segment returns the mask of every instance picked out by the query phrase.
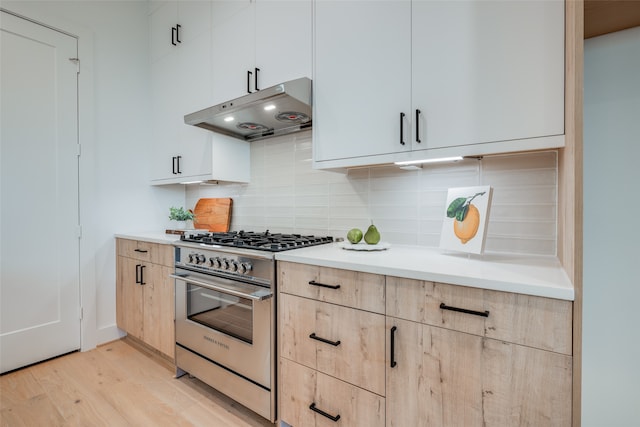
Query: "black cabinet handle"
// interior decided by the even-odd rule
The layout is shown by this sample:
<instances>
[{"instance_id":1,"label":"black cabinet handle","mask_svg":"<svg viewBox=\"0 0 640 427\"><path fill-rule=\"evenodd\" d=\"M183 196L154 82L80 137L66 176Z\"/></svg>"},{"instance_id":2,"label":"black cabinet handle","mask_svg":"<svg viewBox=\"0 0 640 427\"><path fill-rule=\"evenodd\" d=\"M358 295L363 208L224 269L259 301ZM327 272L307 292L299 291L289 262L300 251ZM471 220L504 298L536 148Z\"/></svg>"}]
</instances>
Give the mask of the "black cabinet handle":
<instances>
[{"instance_id":1,"label":"black cabinet handle","mask_svg":"<svg viewBox=\"0 0 640 427\"><path fill-rule=\"evenodd\" d=\"M144 280L144 270L146 266L145 265L141 265L140 268L140 284L142 285L146 285L146 282Z\"/></svg>"},{"instance_id":2,"label":"black cabinet handle","mask_svg":"<svg viewBox=\"0 0 640 427\"><path fill-rule=\"evenodd\" d=\"M247 72L247 93L252 93L250 85L251 77L253 73L249 70Z\"/></svg>"},{"instance_id":3,"label":"black cabinet handle","mask_svg":"<svg viewBox=\"0 0 640 427\"><path fill-rule=\"evenodd\" d=\"M416 141L417 143L421 143L420 133L419 128L419 121L420 117L421 111L422 110L416 109Z\"/></svg>"},{"instance_id":4,"label":"black cabinet handle","mask_svg":"<svg viewBox=\"0 0 640 427\"><path fill-rule=\"evenodd\" d=\"M337 422L341 417L339 414L335 416L333 416L317 408L314 401L309 407L311 410L330 419L335 422Z\"/></svg>"},{"instance_id":5,"label":"black cabinet handle","mask_svg":"<svg viewBox=\"0 0 640 427\"><path fill-rule=\"evenodd\" d=\"M329 344L333 346L337 346L340 345L341 341L340 340L336 341L331 341L324 338L318 337L315 333L311 333L309 336L309 338Z\"/></svg>"},{"instance_id":6,"label":"black cabinet handle","mask_svg":"<svg viewBox=\"0 0 640 427\"><path fill-rule=\"evenodd\" d=\"M254 87L255 91L259 91L260 90L258 87L258 73L260 70L260 69L256 67L254 70L255 71L254 80Z\"/></svg>"},{"instance_id":7,"label":"black cabinet handle","mask_svg":"<svg viewBox=\"0 0 640 427\"><path fill-rule=\"evenodd\" d=\"M174 175L183 173L181 171L181 167L180 162L181 156L175 156L173 157L172 158L172 171Z\"/></svg>"},{"instance_id":8,"label":"black cabinet handle","mask_svg":"<svg viewBox=\"0 0 640 427\"><path fill-rule=\"evenodd\" d=\"M146 253L149 251L140 249L135 249L134 251L141 253Z\"/></svg>"},{"instance_id":9,"label":"black cabinet handle","mask_svg":"<svg viewBox=\"0 0 640 427\"><path fill-rule=\"evenodd\" d=\"M319 283L314 280L310 281L307 283L310 285L327 288L334 289L339 289L340 287L340 285L329 285L321 283Z\"/></svg>"},{"instance_id":10,"label":"black cabinet handle","mask_svg":"<svg viewBox=\"0 0 640 427\"><path fill-rule=\"evenodd\" d=\"M445 305L447 304L441 303L439 307L440 309L454 311L469 314L475 315L483 317L488 317L490 313L489 311L484 311L484 312L455 307Z\"/></svg>"},{"instance_id":11,"label":"black cabinet handle","mask_svg":"<svg viewBox=\"0 0 640 427\"><path fill-rule=\"evenodd\" d=\"M140 284L141 282L140 278L141 268L141 264L137 264L136 267L136 278L135 282L136 284Z\"/></svg>"},{"instance_id":12,"label":"black cabinet handle","mask_svg":"<svg viewBox=\"0 0 640 427\"><path fill-rule=\"evenodd\" d=\"M397 366L397 362L395 360L395 333L398 327L394 326L390 329L390 367L392 368L396 366Z\"/></svg>"},{"instance_id":13,"label":"black cabinet handle","mask_svg":"<svg viewBox=\"0 0 640 427\"><path fill-rule=\"evenodd\" d=\"M182 25L178 24L176 26L171 28L172 32L172 38L171 42L173 46L177 46L177 43L181 43L180 36L180 30L181 26Z\"/></svg>"},{"instance_id":14,"label":"black cabinet handle","mask_svg":"<svg viewBox=\"0 0 640 427\"><path fill-rule=\"evenodd\" d=\"M403 132L405 113L401 112L400 113L400 143L401 145L405 145L404 137Z\"/></svg>"}]
</instances>

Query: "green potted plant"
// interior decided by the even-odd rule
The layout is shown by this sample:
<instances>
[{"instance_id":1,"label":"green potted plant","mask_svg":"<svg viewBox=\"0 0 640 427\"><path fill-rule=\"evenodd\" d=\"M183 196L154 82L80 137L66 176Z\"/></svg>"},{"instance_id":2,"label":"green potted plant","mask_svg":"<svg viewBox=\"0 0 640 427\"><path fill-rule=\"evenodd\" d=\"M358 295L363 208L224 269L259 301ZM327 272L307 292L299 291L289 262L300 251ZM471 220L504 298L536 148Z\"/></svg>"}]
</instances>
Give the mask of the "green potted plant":
<instances>
[{"instance_id":1,"label":"green potted plant","mask_svg":"<svg viewBox=\"0 0 640 427\"><path fill-rule=\"evenodd\" d=\"M182 207L177 208L175 207L170 207L170 212L169 219L172 220L177 221L177 229L186 229L186 221L193 221L195 217L194 213L190 210L186 210Z\"/></svg>"}]
</instances>

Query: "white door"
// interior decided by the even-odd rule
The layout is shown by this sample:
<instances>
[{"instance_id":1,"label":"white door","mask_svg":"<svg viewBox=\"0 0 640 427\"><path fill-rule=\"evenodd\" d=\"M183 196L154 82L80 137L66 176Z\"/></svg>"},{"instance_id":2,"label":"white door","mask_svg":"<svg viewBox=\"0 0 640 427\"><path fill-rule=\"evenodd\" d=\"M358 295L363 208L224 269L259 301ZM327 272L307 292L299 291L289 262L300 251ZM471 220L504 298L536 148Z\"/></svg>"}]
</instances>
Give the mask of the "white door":
<instances>
[{"instance_id":1,"label":"white door","mask_svg":"<svg viewBox=\"0 0 640 427\"><path fill-rule=\"evenodd\" d=\"M77 58L77 42L76 38L0 11L0 90L1 94L0 121L1 202L0 219L0 369L5 372L80 348L80 329L78 176L77 65L70 58Z\"/></svg>"}]
</instances>

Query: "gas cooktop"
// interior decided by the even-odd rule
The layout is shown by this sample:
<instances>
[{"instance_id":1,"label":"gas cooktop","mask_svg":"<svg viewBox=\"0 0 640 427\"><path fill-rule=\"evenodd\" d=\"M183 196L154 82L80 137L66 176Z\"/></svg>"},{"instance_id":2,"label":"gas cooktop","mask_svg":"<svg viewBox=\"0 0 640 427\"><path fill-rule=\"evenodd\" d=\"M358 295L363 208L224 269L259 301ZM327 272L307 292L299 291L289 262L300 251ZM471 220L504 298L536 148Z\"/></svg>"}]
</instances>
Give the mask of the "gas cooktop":
<instances>
[{"instance_id":1,"label":"gas cooktop","mask_svg":"<svg viewBox=\"0 0 640 427\"><path fill-rule=\"evenodd\" d=\"M333 242L333 237L327 236L319 236L295 234L270 233L269 230L262 232L246 232L242 230L241 231L221 232L201 232L199 231L189 232L181 236L181 241L197 243L250 249L273 252L277 252L317 245L329 243Z\"/></svg>"}]
</instances>

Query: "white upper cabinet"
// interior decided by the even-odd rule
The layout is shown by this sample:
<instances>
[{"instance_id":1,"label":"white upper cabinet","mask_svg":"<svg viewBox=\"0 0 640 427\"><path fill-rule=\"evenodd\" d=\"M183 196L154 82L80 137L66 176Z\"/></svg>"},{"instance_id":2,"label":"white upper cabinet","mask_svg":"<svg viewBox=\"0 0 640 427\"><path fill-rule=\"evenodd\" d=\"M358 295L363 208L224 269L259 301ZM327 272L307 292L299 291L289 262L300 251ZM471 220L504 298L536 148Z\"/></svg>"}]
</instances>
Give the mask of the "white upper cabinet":
<instances>
[{"instance_id":1,"label":"white upper cabinet","mask_svg":"<svg viewBox=\"0 0 640 427\"><path fill-rule=\"evenodd\" d=\"M311 77L312 57L312 31L311 0L274 0L230 1L213 1L213 29L212 34L213 70L213 103L217 104L299 77Z\"/></svg>"},{"instance_id":2,"label":"white upper cabinet","mask_svg":"<svg viewBox=\"0 0 640 427\"><path fill-rule=\"evenodd\" d=\"M259 68L257 83L259 89L270 87L291 80L303 77L312 77L312 0L256 0L256 32L255 67Z\"/></svg>"},{"instance_id":3,"label":"white upper cabinet","mask_svg":"<svg viewBox=\"0 0 640 427\"><path fill-rule=\"evenodd\" d=\"M315 2L315 54L313 88L314 110L313 124L314 140L313 147L315 164L336 159L346 159L387 154L410 149L411 67L411 3L407 1L319 1Z\"/></svg>"},{"instance_id":4,"label":"white upper cabinet","mask_svg":"<svg viewBox=\"0 0 640 427\"><path fill-rule=\"evenodd\" d=\"M412 111L420 110L418 124L422 149L428 149L534 138L564 134L564 2L528 0L524 1L414 1L412 29ZM416 138L414 125L414 143Z\"/></svg>"},{"instance_id":5,"label":"white upper cabinet","mask_svg":"<svg viewBox=\"0 0 640 427\"><path fill-rule=\"evenodd\" d=\"M314 60L314 168L340 168L455 155L480 155L561 147L564 143L564 2L560 0L488 1L479 0L439 1L422 0L361 2L316 0L315 9Z\"/></svg>"},{"instance_id":6,"label":"white upper cabinet","mask_svg":"<svg viewBox=\"0 0 640 427\"><path fill-rule=\"evenodd\" d=\"M249 182L250 157L248 143L230 139L184 123L184 115L212 106L212 49L211 45L212 3L205 1L167 2L150 14L151 85L152 89L152 133L153 137L152 162L152 185L158 185L208 180Z\"/></svg>"},{"instance_id":7,"label":"white upper cabinet","mask_svg":"<svg viewBox=\"0 0 640 427\"><path fill-rule=\"evenodd\" d=\"M213 105L228 101L253 91L255 67L255 8L252 2L246 1L214 1L213 6L212 54Z\"/></svg>"}]
</instances>

